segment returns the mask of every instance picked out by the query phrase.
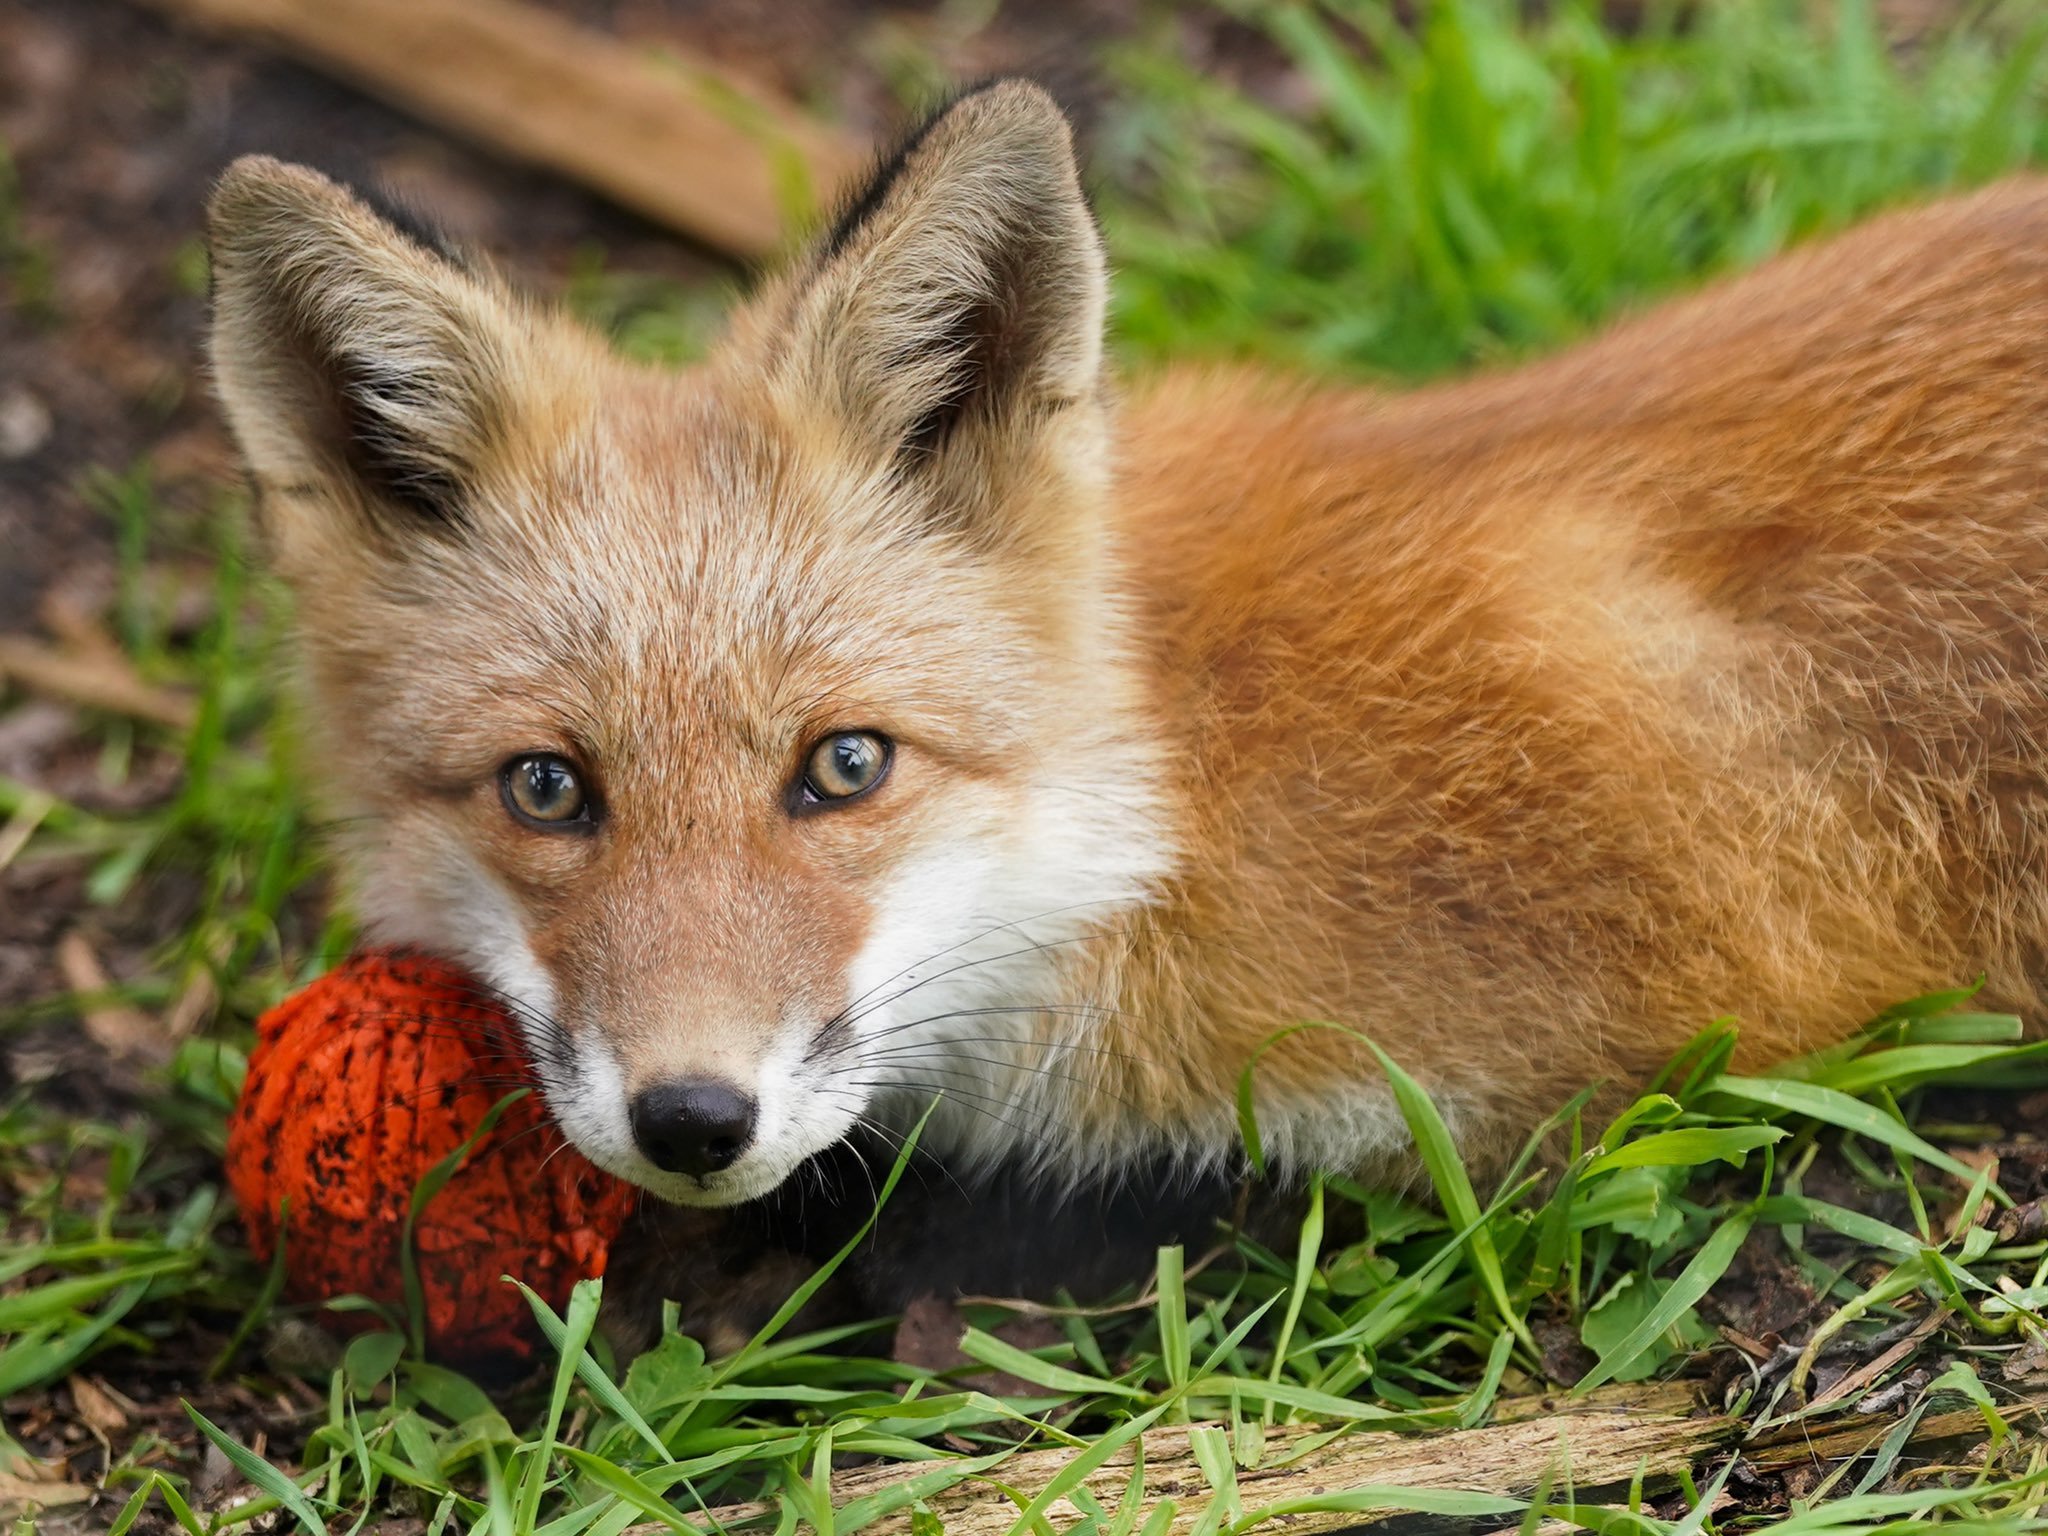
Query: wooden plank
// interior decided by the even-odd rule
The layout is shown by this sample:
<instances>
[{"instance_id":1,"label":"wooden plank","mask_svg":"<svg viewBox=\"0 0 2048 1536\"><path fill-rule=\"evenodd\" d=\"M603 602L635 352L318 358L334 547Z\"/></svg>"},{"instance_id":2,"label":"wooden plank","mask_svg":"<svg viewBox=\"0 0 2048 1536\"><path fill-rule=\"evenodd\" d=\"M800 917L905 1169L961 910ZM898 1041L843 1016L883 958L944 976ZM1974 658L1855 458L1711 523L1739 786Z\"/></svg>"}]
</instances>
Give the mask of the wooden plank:
<instances>
[{"instance_id":1,"label":"wooden plank","mask_svg":"<svg viewBox=\"0 0 2048 1536\"><path fill-rule=\"evenodd\" d=\"M787 195L794 182L814 199L829 196L860 168L866 147L809 119L792 105L670 50L660 58L519 0L143 0L178 19L251 36L411 113L500 153L556 171L669 228L740 257L757 258L777 250L787 232Z\"/></svg>"}]
</instances>

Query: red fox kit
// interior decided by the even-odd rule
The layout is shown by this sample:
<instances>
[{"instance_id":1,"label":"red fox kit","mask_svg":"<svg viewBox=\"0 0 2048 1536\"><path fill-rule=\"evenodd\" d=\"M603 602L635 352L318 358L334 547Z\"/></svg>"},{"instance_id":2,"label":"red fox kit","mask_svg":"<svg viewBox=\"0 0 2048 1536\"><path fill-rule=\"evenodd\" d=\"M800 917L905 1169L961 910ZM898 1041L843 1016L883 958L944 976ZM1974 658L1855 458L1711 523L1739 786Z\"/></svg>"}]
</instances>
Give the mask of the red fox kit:
<instances>
[{"instance_id":1,"label":"red fox kit","mask_svg":"<svg viewBox=\"0 0 2048 1536\"><path fill-rule=\"evenodd\" d=\"M315 766L339 824L355 905L372 935L462 960L517 1006L554 1113L592 1159L675 1202L723 1206L761 1196L859 1129L897 1137L939 1095L923 1144L955 1169L1086 1175L1233 1163L1236 1083L1261 1041L1304 1019L1356 1026L1422 1080L1482 1165L1588 1082L1638 1082L1715 1014L1740 1015L1751 1063L1821 1044L1903 996L1984 973L2004 1004L2034 1007L2048 936L2048 412L2048 184L2024 182L1873 223L1525 369L1399 397L1212 371L1117 388L1103 362L1105 267L1060 112L1038 88L1008 81L964 97L927 125L811 253L749 304L709 362L680 374L639 368L311 172L255 158L230 169L212 205L218 382L280 569L296 589ZM1254 1080L1263 1139L1282 1164L1400 1177L1406 1135L1370 1053L1341 1031L1305 1030L1265 1055Z\"/></svg>"}]
</instances>

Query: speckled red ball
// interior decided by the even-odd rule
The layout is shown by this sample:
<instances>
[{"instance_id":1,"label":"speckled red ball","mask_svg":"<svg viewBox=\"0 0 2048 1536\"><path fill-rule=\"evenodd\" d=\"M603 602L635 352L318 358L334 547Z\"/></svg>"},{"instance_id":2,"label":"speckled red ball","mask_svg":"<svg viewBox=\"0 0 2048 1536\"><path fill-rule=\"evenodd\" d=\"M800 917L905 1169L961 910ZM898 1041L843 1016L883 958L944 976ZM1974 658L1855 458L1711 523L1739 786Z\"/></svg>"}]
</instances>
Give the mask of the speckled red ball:
<instances>
[{"instance_id":1,"label":"speckled red ball","mask_svg":"<svg viewBox=\"0 0 2048 1536\"><path fill-rule=\"evenodd\" d=\"M437 960L405 953L367 951L266 1013L228 1136L227 1172L254 1250L266 1262L284 1240L287 1298L306 1303L352 1293L390 1304L402 1304L401 1246L408 1208L422 1176L471 1137L492 1106L529 1074L514 1023L495 999L460 971ZM510 1106L418 1216L413 1234L430 1351L471 1368L513 1369L531 1359L539 1338L527 1300L499 1276L514 1274L559 1309L577 1280L602 1274L612 1240L634 1205L634 1188L584 1160L553 1125L536 1091ZM368 1313L322 1314L343 1329L367 1326Z\"/></svg>"}]
</instances>

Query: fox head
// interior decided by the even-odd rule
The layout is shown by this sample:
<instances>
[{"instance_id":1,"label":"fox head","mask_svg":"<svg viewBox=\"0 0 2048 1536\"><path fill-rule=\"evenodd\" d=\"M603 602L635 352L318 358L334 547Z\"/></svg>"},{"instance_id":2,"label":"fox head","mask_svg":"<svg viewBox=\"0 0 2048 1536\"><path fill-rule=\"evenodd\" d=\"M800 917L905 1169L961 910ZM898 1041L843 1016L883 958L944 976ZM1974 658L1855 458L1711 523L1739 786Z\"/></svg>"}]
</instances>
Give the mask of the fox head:
<instances>
[{"instance_id":1,"label":"fox head","mask_svg":"<svg viewBox=\"0 0 2048 1536\"><path fill-rule=\"evenodd\" d=\"M1138 682L1105 508L1111 477L1102 353L1105 266L1061 113L1037 87L1006 81L958 100L916 135L815 249L746 307L706 364L679 374L625 364L582 330L308 170L253 157L230 168L211 203L217 388L253 479L273 560L295 593L311 767L335 826L354 905L373 940L424 947L465 963L511 1002L551 1109L592 1160L673 1200L720 1205L762 1194L864 1119L899 1129L940 1095L929 1138L984 1150L1039 1131L1063 1089L1038 1058L1085 1010L1060 1006L1063 947L1154 887L1171 858L1149 702Z\"/></svg>"}]
</instances>

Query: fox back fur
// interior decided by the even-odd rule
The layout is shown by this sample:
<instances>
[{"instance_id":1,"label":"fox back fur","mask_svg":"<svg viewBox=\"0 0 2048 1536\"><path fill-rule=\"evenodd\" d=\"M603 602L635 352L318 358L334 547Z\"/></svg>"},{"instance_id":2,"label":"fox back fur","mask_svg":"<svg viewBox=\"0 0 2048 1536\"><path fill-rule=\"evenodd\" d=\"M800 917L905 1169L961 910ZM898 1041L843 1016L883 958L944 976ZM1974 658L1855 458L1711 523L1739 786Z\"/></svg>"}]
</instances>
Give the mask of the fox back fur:
<instances>
[{"instance_id":1,"label":"fox back fur","mask_svg":"<svg viewBox=\"0 0 2048 1536\"><path fill-rule=\"evenodd\" d=\"M1637 1083L1716 1015L1737 1015L1752 1064L1836 1040L1889 1002L1983 974L2001 1005L2039 1010L2048 904L2048 184L2029 180L1888 217L1653 312L1548 362L1405 395L1209 368L1116 385L1103 365L1105 268L1061 114L1035 86L1005 81L958 100L914 138L818 246L748 303L711 359L679 374L641 368L311 172L252 158L229 170L212 205L218 384L298 608L314 767L370 934L463 960L519 1010L550 1106L590 1157L674 1201L716 1206L758 1197L858 1127L898 1136L938 1096L924 1145L960 1168L1026 1165L1053 1179L1151 1162L1214 1167L1237 1157L1236 1085L1251 1062L1263 1140L1285 1165L1402 1177L1407 1137L1362 1033L1421 1080L1482 1165L1589 1082ZM727 1131L709 1156L669 1155L662 1103Z\"/></svg>"}]
</instances>

